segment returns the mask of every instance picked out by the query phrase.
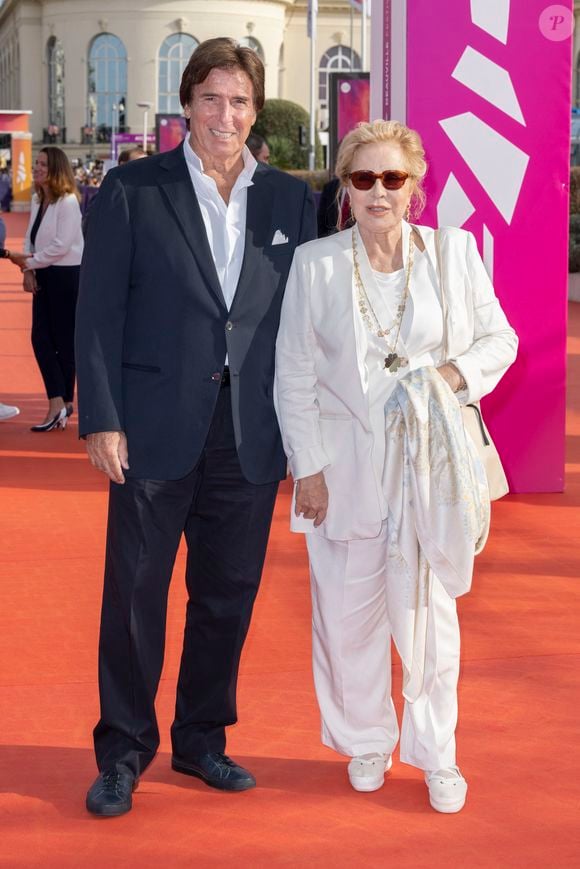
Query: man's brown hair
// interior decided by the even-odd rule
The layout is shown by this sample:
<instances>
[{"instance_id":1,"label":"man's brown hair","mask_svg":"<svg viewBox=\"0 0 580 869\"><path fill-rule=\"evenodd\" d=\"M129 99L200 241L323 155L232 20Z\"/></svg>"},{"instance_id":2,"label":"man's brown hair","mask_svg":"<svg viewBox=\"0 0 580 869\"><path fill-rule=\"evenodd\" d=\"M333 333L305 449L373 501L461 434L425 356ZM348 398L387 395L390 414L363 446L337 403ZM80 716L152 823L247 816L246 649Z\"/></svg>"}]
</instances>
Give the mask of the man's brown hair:
<instances>
[{"instance_id":1,"label":"man's brown hair","mask_svg":"<svg viewBox=\"0 0 580 869\"><path fill-rule=\"evenodd\" d=\"M229 70L241 69L249 78L252 83L254 108L258 113L263 107L265 98L264 65L256 52L252 49L240 45L233 39L226 37L219 37L206 40L199 45L192 55L183 73L180 89L180 101L183 108L191 102L194 86L205 81L213 68Z\"/></svg>"}]
</instances>

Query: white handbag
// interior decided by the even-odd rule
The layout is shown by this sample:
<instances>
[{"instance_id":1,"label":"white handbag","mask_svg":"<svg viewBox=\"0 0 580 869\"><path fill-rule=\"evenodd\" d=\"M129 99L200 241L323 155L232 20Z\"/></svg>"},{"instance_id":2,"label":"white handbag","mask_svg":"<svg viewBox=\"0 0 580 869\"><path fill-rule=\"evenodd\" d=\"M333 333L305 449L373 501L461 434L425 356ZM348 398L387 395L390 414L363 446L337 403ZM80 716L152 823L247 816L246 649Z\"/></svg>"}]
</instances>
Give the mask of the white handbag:
<instances>
[{"instance_id":1,"label":"white handbag","mask_svg":"<svg viewBox=\"0 0 580 869\"><path fill-rule=\"evenodd\" d=\"M479 402L461 406L464 428L473 441L486 473L489 489L490 501L499 499L509 492L509 485L497 450L483 419ZM440 229L436 229L435 234L438 273L443 311L443 359L448 361L447 303L441 246Z\"/></svg>"}]
</instances>

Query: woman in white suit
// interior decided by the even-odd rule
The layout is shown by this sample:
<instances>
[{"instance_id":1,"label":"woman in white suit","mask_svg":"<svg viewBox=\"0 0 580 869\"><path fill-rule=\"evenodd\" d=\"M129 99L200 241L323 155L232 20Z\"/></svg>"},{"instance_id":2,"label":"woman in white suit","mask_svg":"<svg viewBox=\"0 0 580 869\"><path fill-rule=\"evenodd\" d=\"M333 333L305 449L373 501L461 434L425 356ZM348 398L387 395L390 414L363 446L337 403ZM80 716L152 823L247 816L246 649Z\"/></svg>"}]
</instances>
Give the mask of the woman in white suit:
<instances>
[{"instance_id":1,"label":"woman in white suit","mask_svg":"<svg viewBox=\"0 0 580 869\"><path fill-rule=\"evenodd\" d=\"M48 397L48 407L44 420L30 429L35 432L46 432L64 428L73 408L75 373L74 350L74 325L83 243L79 197L72 169L65 153L60 148L48 146L40 150L36 158L33 173L35 189L23 254L11 253L10 259L24 271L24 289L33 294L32 313L32 344Z\"/></svg>"},{"instance_id":2,"label":"woman in white suit","mask_svg":"<svg viewBox=\"0 0 580 869\"><path fill-rule=\"evenodd\" d=\"M465 803L467 784L455 762L459 636L455 597L469 589L474 551L486 532L489 504L487 490L482 494L482 468L461 424L460 404L476 401L492 390L516 356L517 339L497 300L471 233L448 228L437 241L434 230L406 222L410 210L419 211L423 203L424 152L418 134L396 121L361 124L342 140L335 172L349 193L355 227L301 246L296 251L284 298L276 358L276 406L295 487L292 529L306 533L313 601L313 666L324 744L351 758L347 774L354 789L369 792L382 786L399 733L391 695L390 637L402 658L404 706L400 751L401 761L423 769L432 807L443 812L458 812ZM445 299L441 294L438 261L445 276Z\"/></svg>"}]
</instances>

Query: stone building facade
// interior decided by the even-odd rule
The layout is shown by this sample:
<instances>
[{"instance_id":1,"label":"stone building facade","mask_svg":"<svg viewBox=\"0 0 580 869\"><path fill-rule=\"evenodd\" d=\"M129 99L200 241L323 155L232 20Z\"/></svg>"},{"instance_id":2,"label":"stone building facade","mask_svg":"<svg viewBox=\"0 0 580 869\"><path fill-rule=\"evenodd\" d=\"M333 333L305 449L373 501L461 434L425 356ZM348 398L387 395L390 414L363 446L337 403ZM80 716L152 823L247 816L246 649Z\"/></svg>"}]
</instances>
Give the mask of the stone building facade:
<instances>
[{"instance_id":1,"label":"stone building facade","mask_svg":"<svg viewBox=\"0 0 580 869\"><path fill-rule=\"evenodd\" d=\"M178 85L184 64L199 42L220 35L231 36L260 52L266 67L266 98L280 97L297 102L309 110L310 77L309 44L306 33L307 0L122 0L0 0L0 108L32 110L31 125L34 142L49 141L80 143L92 128L98 129L103 142L114 128L137 132L143 129L144 113L138 102L150 103L149 125L152 130L155 112L179 112ZM361 15L345 0L319 0L317 55L318 66L319 126L323 130L327 122L327 72L343 69L361 69Z\"/></svg>"}]
</instances>

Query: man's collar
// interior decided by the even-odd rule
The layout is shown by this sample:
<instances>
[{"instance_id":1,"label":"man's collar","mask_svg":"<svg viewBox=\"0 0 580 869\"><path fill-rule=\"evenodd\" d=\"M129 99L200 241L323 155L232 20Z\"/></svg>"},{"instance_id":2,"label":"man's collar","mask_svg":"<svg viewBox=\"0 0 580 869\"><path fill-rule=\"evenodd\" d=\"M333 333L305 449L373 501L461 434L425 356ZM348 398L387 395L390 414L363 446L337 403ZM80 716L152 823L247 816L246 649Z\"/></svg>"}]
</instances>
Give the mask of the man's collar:
<instances>
[{"instance_id":1,"label":"man's collar","mask_svg":"<svg viewBox=\"0 0 580 869\"><path fill-rule=\"evenodd\" d=\"M247 182L251 182L252 177L258 164L246 145L244 145L241 154L244 164L244 168L238 177L243 176ZM184 140L184 153L186 161L190 165L201 174L205 174L202 160L192 148L189 139L187 135Z\"/></svg>"}]
</instances>

